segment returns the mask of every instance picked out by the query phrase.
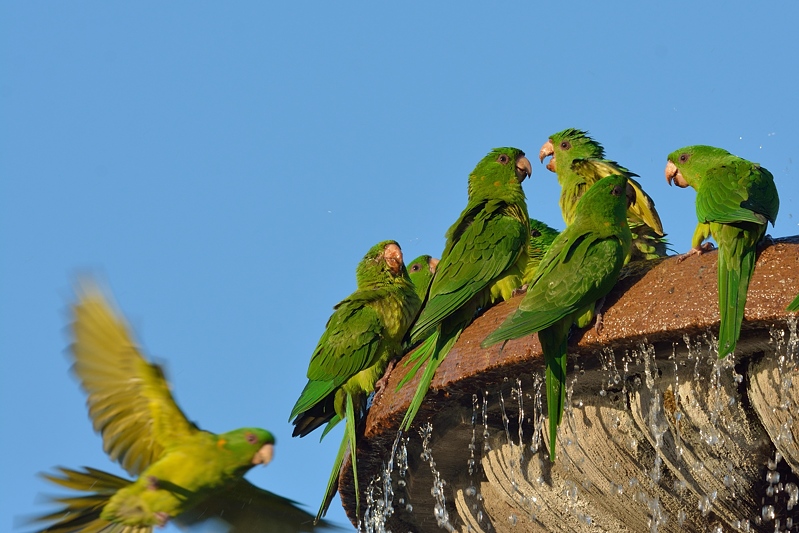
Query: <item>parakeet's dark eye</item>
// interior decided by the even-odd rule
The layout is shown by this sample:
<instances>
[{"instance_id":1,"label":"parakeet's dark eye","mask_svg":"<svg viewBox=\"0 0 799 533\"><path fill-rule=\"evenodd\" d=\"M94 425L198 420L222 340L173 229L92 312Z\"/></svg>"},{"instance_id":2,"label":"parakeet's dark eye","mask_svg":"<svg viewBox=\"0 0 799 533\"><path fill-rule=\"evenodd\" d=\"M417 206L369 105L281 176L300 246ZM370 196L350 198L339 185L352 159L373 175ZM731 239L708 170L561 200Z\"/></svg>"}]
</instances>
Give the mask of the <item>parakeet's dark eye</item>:
<instances>
[{"instance_id":1,"label":"parakeet's dark eye","mask_svg":"<svg viewBox=\"0 0 799 533\"><path fill-rule=\"evenodd\" d=\"M510 159L506 154L502 154L497 158L497 162L504 165L508 163Z\"/></svg>"},{"instance_id":2,"label":"parakeet's dark eye","mask_svg":"<svg viewBox=\"0 0 799 533\"><path fill-rule=\"evenodd\" d=\"M571 147L571 143L568 141L562 141L560 144L560 148L564 150L569 150Z\"/></svg>"},{"instance_id":3,"label":"parakeet's dark eye","mask_svg":"<svg viewBox=\"0 0 799 533\"><path fill-rule=\"evenodd\" d=\"M621 194L621 188L618 184L611 189L611 195L616 196L620 196Z\"/></svg>"},{"instance_id":4,"label":"parakeet's dark eye","mask_svg":"<svg viewBox=\"0 0 799 533\"><path fill-rule=\"evenodd\" d=\"M247 442L250 444L255 444L259 441L256 435L252 433L247 433L245 437Z\"/></svg>"},{"instance_id":5,"label":"parakeet's dark eye","mask_svg":"<svg viewBox=\"0 0 799 533\"><path fill-rule=\"evenodd\" d=\"M680 155L679 160L682 163L684 163L688 161L690 157L690 154L684 153Z\"/></svg>"},{"instance_id":6,"label":"parakeet's dark eye","mask_svg":"<svg viewBox=\"0 0 799 533\"><path fill-rule=\"evenodd\" d=\"M421 269L421 265L419 264L415 264L411 266L411 271L413 272L417 272Z\"/></svg>"},{"instance_id":7,"label":"parakeet's dark eye","mask_svg":"<svg viewBox=\"0 0 799 533\"><path fill-rule=\"evenodd\" d=\"M541 236L541 232L540 231L536 229L532 229L530 233L531 237L537 237Z\"/></svg>"}]
</instances>

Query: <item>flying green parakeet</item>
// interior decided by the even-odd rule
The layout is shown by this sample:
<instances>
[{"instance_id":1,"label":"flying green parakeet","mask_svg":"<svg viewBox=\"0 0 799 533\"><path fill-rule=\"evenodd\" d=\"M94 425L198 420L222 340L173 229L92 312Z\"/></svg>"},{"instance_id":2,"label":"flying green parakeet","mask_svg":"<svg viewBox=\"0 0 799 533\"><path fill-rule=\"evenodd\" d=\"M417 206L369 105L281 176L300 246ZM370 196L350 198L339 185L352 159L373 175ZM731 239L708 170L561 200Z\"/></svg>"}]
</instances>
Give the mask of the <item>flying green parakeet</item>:
<instances>
[{"instance_id":1,"label":"flying green parakeet","mask_svg":"<svg viewBox=\"0 0 799 533\"><path fill-rule=\"evenodd\" d=\"M412 283L419 298L422 303L425 301L429 287L435 273L439 260L428 255L423 255L418 257L408 264L407 269Z\"/></svg>"},{"instance_id":2,"label":"flying green parakeet","mask_svg":"<svg viewBox=\"0 0 799 533\"><path fill-rule=\"evenodd\" d=\"M794 299L792 302L790 302L786 309L788 311L794 312L795 311L799 311L799 293Z\"/></svg>"},{"instance_id":3,"label":"flying green parakeet","mask_svg":"<svg viewBox=\"0 0 799 533\"><path fill-rule=\"evenodd\" d=\"M49 523L42 532L107 532L147 533L169 521L184 526L207 520L226 521L232 532L268 531L285 532L313 531L313 516L297 507L292 501L256 487L242 477L253 465L270 463L275 440L270 432L257 428L243 428L220 434L204 431L188 420L173 398L161 368L144 358L123 319L112 307L95 284L86 281L80 288L74 311L72 355L74 359L73 369L88 396L87 403L94 428L101 434L105 452L137 479L133 481L89 467L79 470L59 468L59 474L44 474L45 478L63 487L83 492L77 496L51 498L62 508L34 520L39 523Z\"/></svg>"},{"instance_id":4,"label":"flying green parakeet","mask_svg":"<svg viewBox=\"0 0 799 533\"><path fill-rule=\"evenodd\" d=\"M650 259L665 256L667 252L667 242L664 238L663 228L653 200L645 193L638 182L632 178L637 175L615 162L604 158L604 149L601 144L589 137L585 131L569 128L551 136L539 151L539 158L543 163L544 157L553 156L545 167L557 174L558 181L561 186L561 194L559 202L564 220L568 226L575 216L577 201L598 180L609 175L624 175L637 194L635 202L628 210L627 217L633 237L631 260Z\"/></svg>"},{"instance_id":5,"label":"flying green parakeet","mask_svg":"<svg viewBox=\"0 0 799 533\"><path fill-rule=\"evenodd\" d=\"M711 243L701 244L712 235L718 245L718 280L720 321L718 357L723 358L733 352L740 335L749 284L756 260L756 247L764 238L768 222L773 226L779 209L778 193L771 173L760 165L733 155L724 149L703 145L695 145L679 149L669 154L665 171L667 182L683 188L690 186L696 190L696 211L698 223L692 239L692 249L687 255L700 254L712 248Z\"/></svg>"},{"instance_id":6,"label":"flying green parakeet","mask_svg":"<svg viewBox=\"0 0 799 533\"><path fill-rule=\"evenodd\" d=\"M435 371L457 340L460 334L473 320L477 312L500 300L507 299L522 285L522 277L529 253L530 231L526 200L520 183L531 174L531 164L520 149L512 148L496 148L482 159L470 175L468 185L468 203L458 219L447 231L445 248L430 287L427 300L410 332L411 344L424 341L404 364L414 364L413 369L400 381L400 387L410 380L424 363L425 369L401 426L402 431L409 429L428 390Z\"/></svg>"},{"instance_id":7,"label":"flying green parakeet","mask_svg":"<svg viewBox=\"0 0 799 533\"><path fill-rule=\"evenodd\" d=\"M573 324L580 328L587 326L594 317L596 303L604 298L616 283L620 271L630 254L632 238L626 216L628 202L634 201L636 195L625 176L612 175L598 180L578 201L572 222L557 237L542 260L518 309L481 343L483 347L538 332L546 366L546 383L550 438L550 458L554 462L557 428L561 421L565 400L568 332Z\"/></svg>"},{"instance_id":8,"label":"flying green parakeet","mask_svg":"<svg viewBox=\"0 0 799 533\"><path fill-rule=\"evenodd\" d=\"M307 373L308 382L291 412L294 426L293 436L304 436L327 422L322 437L343 418L347 421L344 435L316 520L325 514L335 492L345 452L350 449L357 497L359 493L355 450L356 438L355 427L365 414L367 396L375 389L375 384L383 374L390 359L401 352L403 339L421 304L404 264L400 246L394 241L389 240L377 244L369 250L356 269L357 290L337 305L311 357Z\"/></svg>"}]
</instances>

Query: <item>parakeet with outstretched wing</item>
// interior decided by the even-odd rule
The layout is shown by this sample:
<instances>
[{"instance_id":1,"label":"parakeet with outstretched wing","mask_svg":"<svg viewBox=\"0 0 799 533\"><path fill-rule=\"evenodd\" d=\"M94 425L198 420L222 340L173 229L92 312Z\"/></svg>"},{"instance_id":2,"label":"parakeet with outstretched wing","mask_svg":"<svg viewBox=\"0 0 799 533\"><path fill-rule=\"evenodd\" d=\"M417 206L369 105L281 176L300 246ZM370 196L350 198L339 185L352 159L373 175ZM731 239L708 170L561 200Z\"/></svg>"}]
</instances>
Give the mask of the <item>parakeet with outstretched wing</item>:
<instances>
[{"instance_id":1,"label":"parakeet with outstretched wing","mask_svg":"<svg viewBox=\"0 0 799 533\"><path fill-rule=\"evenodd\" d=\"M275 440L270 432L257 428L244 428L220 434L203 431L187 419L174 400L161 368L144 358L123 319L112 307L95 284L86 281L80 288L74 311L72 355L74 359L73 369L88 396L87 403L94 428L102 435L105 452L137 479L133 481L88 467L81 470L59 468L58 474L44 474L45 478L63 487L83 492L80 496L56 497L52 499L63 506L56 512L37 518L36 523L49 523L42 532L112 532L147 533L171 520L179 526L206 520L224 521L231 531L241 533L255 527L262 531L296 532L313 531L312 516L298 507L291 501L256 487L242 478L255 464L266 464L271 460ZM234 511L247 514L247 522L239 522Z\"/></svg>"},{"instance_id":2,"label":"parakeet with outstretched wing","mask_svg":"<svg viewBox=\"0 0 799 533\"><path fill-rule=\"evenodd\" d=\"M546 384L550 437L550 458L554 462L557 428L561 421L565 400L568 332L573 324L581 328L587 326L594 317L596 303L605 297L615 284L622 267L630 253L632 237L626 220L627 202L634 200L634 193L625 176L609 176L598 181L578 201L572 223L558 235L542 260L517 310L481 343L484 347L537 332L546 364Z\"/></svg>"},{"instance_id":3,"label":"parakeet with outstretched wing","mask_svg":"<svg viewBox=\"0 0 799 533\"><path fill-rule=\"evenodd\" d=\"M637 194L635 203L630 206L627 213L628 221L633 237L632 260L657 258L667 255L667 246L661 222L653 201L633 178L637 175L613 161L604 158L604 149L601 144L591 138L585 131L569 128L551 136L540 150L539 157L542 162L547 156L553 156L545 167L556 173L562 191L559 202L564 220L568 226L574 218L578 200L590 187L600 179L610 175L624 175Z\"/></svg>"},{"instance_id":4,"label":"parakeet with outstretched wing","mask_svg":"<svg viewBox=\"0 0 799 533\"><path fill-rule=\"evenodd\" d=\"M367 396L375 389L375 384L383 374L390 359L401 352L403 339L421 304L404 264L400 246L394 241L382 241L369 250L356 269L357 290L337 305L311 358L307 373L308 381L289 416L295 427L293 436L304 436L326 423L322 437L343 419L347 422L345 431L316 520L325 514L336 489L339 475L346 451L351 453L356 492L356 500L359 492L355 449L356 439L355 427L365 414Z\"/></svg>"},{"instance_id":5,"label":"parakeet with outstretched wing","mask_svg":"<svg viewBox=\"0 0 799 533\"><path fill-rule=\"evenodd\" d=\"M400 387L412 378L421 366L425 365L424 371L408 410L401 424L401 430L408 430L428 390L435 371L457 340L460 334L472 321L477 313L498 301L510 298L514 291L521 286L529 251L530 229L524 193L520 183L531 174L531 164L520 149L513 148L499 148L492 151L479 162L469 177L467 205L456 222L448 229L446 244L429 290L427 301L410 331L411 344L422 341L418 349L410 355L406 363L415 365L400 383Z\"/></svg>"},{"instance_id":6,"label":"parakeet with outstretched wing","mask_svg":"<svg viewBox=\"0 0 799 533\"><path fill-rule=\"evenodd\" d=\"M763 240L769 222L774 225L779 207L778 193L771 173L760 165L733 155L724 149L703 145L683 147L669 154L665 171L667 182L683 188L690 186L696 190L696 211L698 224L692 239L692 249L687 255L700 254L709 249L709 243L701 244L712 235L719 247L718 258L718 279L720 322L718 355L721 359L734 351L740 335L749 284L754 269L757 245Z\"/></svg>"}]
</instances>

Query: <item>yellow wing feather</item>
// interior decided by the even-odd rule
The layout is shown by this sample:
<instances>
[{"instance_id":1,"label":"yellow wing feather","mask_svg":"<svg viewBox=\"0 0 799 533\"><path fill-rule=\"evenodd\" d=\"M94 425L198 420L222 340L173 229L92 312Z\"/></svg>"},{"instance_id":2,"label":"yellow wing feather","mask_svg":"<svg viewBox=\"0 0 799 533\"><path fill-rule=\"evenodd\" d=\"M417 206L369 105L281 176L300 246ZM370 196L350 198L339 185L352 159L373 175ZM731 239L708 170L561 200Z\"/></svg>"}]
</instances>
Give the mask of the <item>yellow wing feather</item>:
<instances>
[{"instance_id":1,"label":"yellow wing feather","mask_svg":"<svg viewBox=\"0 0 799 533\"><path fill-rule=\"evenodd\" d=\"M87 404L94 429L102 435L104 451L134 477L138 475L161 456L173 443L195 433L197 429L185 416L173 399L169 386L160 367L147 361L140 352L124 320L112 307L103 295L103 291L94 282L82 282L78 289L78 301L74 307L74 321L72 325L74 341L71 347L74 358L73 369L87 395Z\"/></svg>"}]
</instances>

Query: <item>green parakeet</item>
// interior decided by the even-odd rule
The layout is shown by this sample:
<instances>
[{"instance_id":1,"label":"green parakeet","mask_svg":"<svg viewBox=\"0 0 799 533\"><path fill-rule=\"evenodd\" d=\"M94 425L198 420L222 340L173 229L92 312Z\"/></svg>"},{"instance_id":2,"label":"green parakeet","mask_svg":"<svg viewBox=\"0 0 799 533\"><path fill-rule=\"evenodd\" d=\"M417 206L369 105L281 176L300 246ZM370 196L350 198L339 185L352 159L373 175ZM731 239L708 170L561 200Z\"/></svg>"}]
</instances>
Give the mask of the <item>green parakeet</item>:
<instances>
[{"instance_id":1,"label":"green parakeet","mask_svg":"<svg viewBox=\"0 0 799 533\"><path fill-rule=\"evenodd\" d=\"M794 312L795 311L799 311L799 293L794 299L792 302L790 302L786 309L788 311Z\"/></svg>"},{"instance_id":2,"label":"green parakeet","mask_svg":"<svg viewBox=\"0 0 799 533\"><path fill-rule=\"evenodd\" d=\"M44 474L45 478L63 487L83 492L77 496L52 498L63 507L53 513L37 518L36 522L49 523L43 532L111 532L144 533L171 520L181 527L208 519L227 522L233 532L266 531L287 532L312 531L312 516L299 508L291 501L256 487L242 478L255 464L267 464L272 458L275 439L270 432L257 428L244 428L220 434L204 431L188 420L174 400L161 368L144 358L121 316L116 313L95 284L85 283L80 289L74 311L72 355L74 359L73 369L88 396L87 403L94 428L101 434L105 452L137 479L133 481L88 467L81 470L59 468L59 474ZM237 520L246 514L246 521Z\"/></svg>"},{"instance_id":3,"label":"green parakeet","mask_svg":"<svg viewBox=\"0 0 799 533\"><path fill-rule=\"evenodd\" d=\"M528 286L533 278L541 261L559 233L558 231L543 222L531 218L529 221L530 225L530 240L529 257L524 269L523 282L523 286Z\"/></svg>"},{"instance_id":4,"label":"green parakeet","mask_svg":"<svg viewBox=\"0 0 799 533\"><path fill-rule=\"evenodd\" d=\"M291 412L294 426L293 436L304 436L327 422L322 437L343 418L347 421L344 436L316 520L324 515L335 492L345 452L350 449L357 497L359 493L355 449L356 440L355 427L364 415L368 395L374 390L376 382L383 374L390 359L401 352L403 339L421 304L404 264L400 246L394 241L384 241L372 247L359 264L356 271L357 290L337 305L311 358L307 372L308 382Z\"/></svg>"},{"instance_id":5,"label":"green parakeet","mask_svg":"<svg viewBox=\"0 0 799 533\"><path fill-rule=\"evenodd\" d=\"M645 193L638 182L632 178L637 175L613 161L604 158L604 149L601 144L589 137L585 131L569 128L551 136L538 153L542 162L547 156L553 156L545 168L556 173L561 188L560 205L564 221L569 225L574 218L578 201L588 188L600 179L609 175L624 175L637 194L635 202L628 210L628 220L633 237L631 260L658 258L667 255L667 242L664 238L663 228L653 200Z\"/></svg>"},{"instance_id":6,"label":"green parakeet","mask_svg":"<svg viewBox=\"0 0 799 533\"><path fill-rule=\"evenodd\" d=\"M418 257L408 264L407 268L411 281L413 284L417 295L422 303L425 301L429 287L435 273L439 260L428 255L423 255Z\"/></svg>"},{"instance_id":7,"label":"green parakeet","mask_svg":"<svg viewBox=\"0 0 799 533\"><path fill-rule=\"evenodd\" d=\"M557 237L544 257L518 309L481 343L483 347L538 332L546 366L546 383L550 438L550 458L554 462L557 428L561 421L565 400L565 391L568 333L573 324L581 328L587 326L594 317L596 302L604 298L616 282L621 269L630 254L632 238L626 216L628 201L634 201L635 194L626 177L614 175L598 180L578 201L572 222Z\"/></svg>"},{"instance_id":8,"label":"green parakeet","mask_svg":"<svg viewBox=\"0 0 799 533\"><path fill-rule=\"evenodd\" d=\"M479 162L469 177L468 188L468 203L458 219L447 231L445 248L429 290L427 301L410 332L411 344L424 341L405 364L414 363L414 368L400 381L400 388L425 364L425 369L401 426L402 431L409 429L428 389L436 369L457 340L460 334L474 319L477 312L502 299L509 299L514 291L521 286L524 269L528 259L530 231L526 200L520 183L531 174L531 164L520 149L513 148L499 148L493 150Z\"/></svg>"},{"instance_id":9,"label":"green parakeet","mask_svg":"<svg viewBox=\"0 0 799 533\"><path fill-rule=\"evenodd\" d=\"M748 288L756 258L756 246L764 237L768 222L774 224L779 208L778 193L771 173L760 165L735 156L720 148L702 145L683 147L669 154L665 171L667 182L683 188L690 186L696 190L696 211L698 223L692 239L692 249L687 255L699 254L709 249L709 243L702 245L703 241L712 235L719 247L718 260L718 281L720 322L718 355L721 359L733 352L740 334Z\"/></svg>"}]
</instances>

